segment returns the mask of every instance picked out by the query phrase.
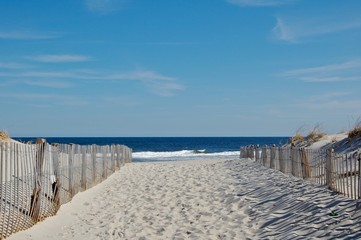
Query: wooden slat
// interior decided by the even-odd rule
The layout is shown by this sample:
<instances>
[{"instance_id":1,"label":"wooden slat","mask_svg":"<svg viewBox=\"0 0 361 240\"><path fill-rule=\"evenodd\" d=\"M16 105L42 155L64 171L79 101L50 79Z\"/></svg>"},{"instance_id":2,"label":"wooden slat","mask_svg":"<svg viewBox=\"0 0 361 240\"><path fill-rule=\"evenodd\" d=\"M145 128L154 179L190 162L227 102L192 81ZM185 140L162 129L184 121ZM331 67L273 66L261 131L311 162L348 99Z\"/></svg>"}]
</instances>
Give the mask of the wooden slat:
<instances>
[{"instance_id":1,"label":"wooden slat","mask_svg":"<svg viewBox=\"0 0 361 240\"><path fill-rule=\"evenodd\" d=\"M354 181L354 199L357 199L358 195L357 190L358 188L357 183L358 183L357 179L357 175L355 174L353 177ZM357 162L356 153L352 155L352 161L354 164L353 172L354 171L356 173L358 172L357 167Z\"/></svg>"},{"instance_id":2,"label":"wooden slat","mask_svg":"<svg viewBox=\"0 0 361 240\"><path fill-rule=\"evenodd\" d=\"M55 214L59 208L61 204L68 202L75 194L81 190L87 190L89 183L92 187L105 179L116 170L120 168L120 163L131 162L131 149L125 146L117 145L99 147L95 145L90 146L68 145L64 145L52 146L41 141L34 145L28 145L13 143L0 143L0 240L17 231L26 229L44 218Z\"/></svg>"}]
</instances>

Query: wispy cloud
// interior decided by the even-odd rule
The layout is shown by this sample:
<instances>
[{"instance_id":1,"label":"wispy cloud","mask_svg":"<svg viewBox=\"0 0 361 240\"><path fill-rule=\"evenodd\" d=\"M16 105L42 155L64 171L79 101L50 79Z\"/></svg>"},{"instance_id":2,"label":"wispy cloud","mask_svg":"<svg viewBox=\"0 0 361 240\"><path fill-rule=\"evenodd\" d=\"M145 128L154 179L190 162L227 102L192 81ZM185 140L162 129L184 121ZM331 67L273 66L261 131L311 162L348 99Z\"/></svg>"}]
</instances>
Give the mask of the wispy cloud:
<instances>
[{"instance_id":1,"label":"wispy cloud","mask_svg":"<svg viewBox=\"0 0 361 240\"><path fill-rule=\"evenodd\" d=\"M318 110L320 109L325 110L325 109L334 111L338 109L346 110L358 110L360 105L361 105L361 100L357 100L353 99L355 100L333 100L321 102L307 102L307 101L297 104L298 107L302 107L308 109Z\"/></svg>"},{"instance_id":2,"label":"wispy cloud","mask_svg":"<svg viewBox=\"0 0 361 240\"><path fill-rule=\"evenodd\" d=\"M0 31L0 39L19 40L33 40L50 39L57 38L61 36L61 34L52 32L41 33L28 31Z\"/></svg>"},{"instance_id":3,"label":"wispy cloud","mask_svg":"<svg viewBox=\"0 0 361 240\"><path fill-rule=\"evenodd\" d=\"M88 102L84 100L77 97L65 95L55 94L30 93L24 93L0 93L0 98L10 98L28 102L28 104L32 104L34 101L38 101L47 102L49 106L54 104L57 105L64 105L79 106L83 106L88 104Z\"/></svg>"},{"instance_id":4,"label":"wispy cloud","mask_svg":"<svg viewBox=\"0 0 361 240\"><path fill-rule=\"evenodd\" d=\"M163 75L153 71L145 70L139 70L131 72L123 73L119 73L108 76L106 79L119 80L137 80L142 82L155 94L161 96L171 96L175 95L177 91L184 90L184 86L178 83L176 78Z\"/></svg>"},{"instance_id":5,"label":"wispy cloud","mask_svg":"<svg viewBox=\"0 0 361 240\"><path fill-rule=\"evenodd\" d=\"M295 38L294 34L290 28L285 24L283 19L278 17L277 16L277 21L276 25L273 29L272 31L274 36L279 40L290 42L295 42Z\"/></svg>"},{"instance_id":6,"label":"wispy cloud","mask_svg":"<svg viewBox=\"0 0 361 240\"><path fill-rule=\"evenodd\" d=\"M331 82L352 81L361 80L361 60L351 60L346 62L335 64L324 65L315 67L303 68L286 71L280 74L280 76L287 77L295 78L303 81L310 82Z\"/></svg>"},{"instance_id":7,"label":"wispy cloud","mask_svg":"<svg viewBox=\"0 0 361 240\"><path fill-rule=\"evenodd\" d=\"M67 82L56 80L25 80L24 83L29 85L43 87L52 88L56 88L60 89L69 88L73 86L73 85Z\"/></svg>"},{"instance_id":8,"label":"wispy cloud","mask_svg":"<svg viewBox=\"0 0 361 240\"><path fill-rule=\"evenodd\" d=\"M158 81L153 80L151 81L147 81L146 84L153 93L157 95L166 97L173 96L179 91L184 90L184 86L174 81L170 82Z\"/></svg>"},{"instance_id":9,"label":"wispy cloud","mask_svg":"<svg viewBox=\"0 0 361 240\"><path fill-rule=\"evenodd\" d=\"M297 103L294 106L312 110L330 110L343 109L341 110L359 109L361 102L356 93L350 92L337 91L335 92L330 92L320 93L316 95L312 96L308 96Z\"/></svg>"},{"instance_id":10,"label":"wispy cloud","mask_svg":"<svg viewBox=\"0 0 361 240\"><path fill-rule=\"evenodd\" d=\"M103 100L108 106L111 105L115 105L127 107L132 107L140 105L140 103L138 99L135 99L131 97L123 96L108 96L103 99Z\"/></svg>"},{"instance_id":11,"label":"wispy cloud","mask_svg":"<svg viewBox=\"0 0 361 240\"><path fill-rule=\"evenodd\" d=\"M304 81L307 82L332 82L349 81L357 81L361 80L361 74L360 76L348 77L333 76L331 77L311 77L313 76L307 77L300 77L299 79Z\"/></svg>"},{"instance_id":12,"label":"wispy cloud","mask_svg":"<svg viewBox=\"0 0 361 240\"><path fill-rule=\"evenodd\" d=\"M21 69L30 68L31 66L24 64L17 63L13 62L0 62L0 69Z\"/></svg>"},{"instance_id":13,"label":"wispy cloud","mask_svg":"<svg viewBox=\"0 0 361 240\"><path fill-rule=\"evenodd\" d=\"M160 96L172 96L185 88L182 84L178 83L178 78L163 75L154 71L146 70L139 70L127 72L122 72L108 73L91 71L75 70L71 71L34 71L12 72L0 72L0 77L23 79L29 84L39 84L43 86L49 85L49 87L54 87L55 82L51 83L49 79L66 79L70 80L75 79L84 80L111 81L115 82L120 81L137 81L142 83L153 93ZM41 78L42 80L33 81L34 78Z\"/></svg>"},{"instance_id":14,"label":"wispy cloud","mask_svg":"<svg viewBox=\"0 0 361 240\"><path fill-rule=\"evenodd\" d=\"M151 45L168 46L174 46L191 45L197 45L201 43L197 42L184 42L181 41L177 42L148 42L144 43L147 45Z\"/></svg>"},{"instance_id":15,"label":"wispy cloud","mask_svg":"<svg viewBox=\"0 0 361 240\"><path fill-rule=\"evenodd\" d=\"M108 14L119 10L122 9L127 1L125 0L85 0L85 4L87 9L92 12L100 14Z\"/></svg>"},{"instance_id":16,"label":"wispy cloud","mask_svg":"<svg viewBox=\"0 0 361 240\"><path fill-rule=\"evenodd\" d=\"M357 16L353 18L352 17L334 18L324 17L320 16L314 17L291 17L291 18L276 16L276 24L272 31L273 36L278 40L279 40L291 43L299 43L305 39L315 36L339 32L352 29L361 28L361 18Z\"/></svg>"},{"instance_id":17,"label":"wispy cloud","mask_svg":"<svg viewBox=\"0 0 361 240\"><path fill-rule=\"evenodd\" d=\"M75 62L79 62L90 61L92 58L88 56L83 55L65 54L62 54L58 55L42 55L30 57L25 57L28 59L30 59L34 61L50 63L56 63Z\"/></svg>"},{"instance_id":18,"label":"wispy cloud","mask_svg":"<svg viewBox=\"0 0 361 240\"><path fill-rule=\"evenodd\" d=\"M274 6L288 4L295 2L297 0L225 0L228 2L232 4L243 6Z\"/></svg>"}]
</instances>

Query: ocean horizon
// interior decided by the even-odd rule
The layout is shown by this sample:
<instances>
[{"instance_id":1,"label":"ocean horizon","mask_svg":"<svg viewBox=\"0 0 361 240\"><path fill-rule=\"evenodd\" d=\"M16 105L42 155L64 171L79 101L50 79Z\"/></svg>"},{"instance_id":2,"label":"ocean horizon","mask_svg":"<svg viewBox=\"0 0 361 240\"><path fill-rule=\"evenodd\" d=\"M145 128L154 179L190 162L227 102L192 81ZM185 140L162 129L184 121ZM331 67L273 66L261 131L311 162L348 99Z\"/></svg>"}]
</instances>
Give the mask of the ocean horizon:
<instances>
[{"instance_id":1,"label":"ocean horizon","mask_svg":"<svg viewBox=\"0 0 361 240\"><path fill-rule=\"evenodd\" d=\"M100 145L123 144L133 149L133 162L140 162L163 161L184 160L207 159L220 158L234 158L239 157L240 151L240 147L250 145L258 144L261 146L265 144L270 145L270 144L281 145L287 143L290 137L50 137L46 138L47 142L51 143L70 144L89 145L93 144ZM37 137L17 137L13 139L23 142L35 142Z\"/></svg>"}]
</instances>

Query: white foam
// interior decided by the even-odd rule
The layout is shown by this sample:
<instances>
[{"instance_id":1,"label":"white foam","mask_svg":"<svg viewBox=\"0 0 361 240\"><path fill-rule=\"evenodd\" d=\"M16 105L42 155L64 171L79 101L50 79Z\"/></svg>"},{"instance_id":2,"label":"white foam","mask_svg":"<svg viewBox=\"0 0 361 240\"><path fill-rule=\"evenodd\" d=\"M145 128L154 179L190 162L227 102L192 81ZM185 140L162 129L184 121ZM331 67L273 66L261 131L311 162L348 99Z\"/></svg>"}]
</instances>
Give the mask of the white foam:
<instances>
[{"instance_id":1,"label":"white foam","mask_svg":"<svg viewBox=\"0 0 361 240\"><path fill-rule=\"evenodd\" d=\"M213 158L220 157L218 158L238 157L239 155L239 151L227 151L223 152L207 153L206 150L196 150L198 151L190 150L180 150L182 151L178 151L156 152L149 151L141 152L134 152L133 154L133 158L135 159L148 160L156 160L160 161L165 160L173 160L190 159L209 158Z\"/></svg>"}]
</instances>

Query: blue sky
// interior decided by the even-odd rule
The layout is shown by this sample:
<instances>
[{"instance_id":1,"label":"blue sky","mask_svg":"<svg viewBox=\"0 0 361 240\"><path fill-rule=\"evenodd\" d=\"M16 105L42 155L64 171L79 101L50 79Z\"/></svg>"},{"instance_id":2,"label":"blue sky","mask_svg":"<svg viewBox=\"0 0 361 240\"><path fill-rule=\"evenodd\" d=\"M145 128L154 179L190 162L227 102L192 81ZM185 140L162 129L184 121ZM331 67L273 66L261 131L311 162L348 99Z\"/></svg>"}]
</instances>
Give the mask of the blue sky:
<instances>
[{"instance_id":1,"label":"blue sky","mask_svg":"<svg viewBox=\"0 0 361 240\"><path fill-rule=\"evenodd\" d=\"M308 129L319 123L324 131L334 133L349 129L361 115L361 1L317 0L138 0L99 0L27 1L14 0L0 2L0 129L6 130L12 136L288 136L293 134L300 128Z\"/></svg>"}]
</instances>

